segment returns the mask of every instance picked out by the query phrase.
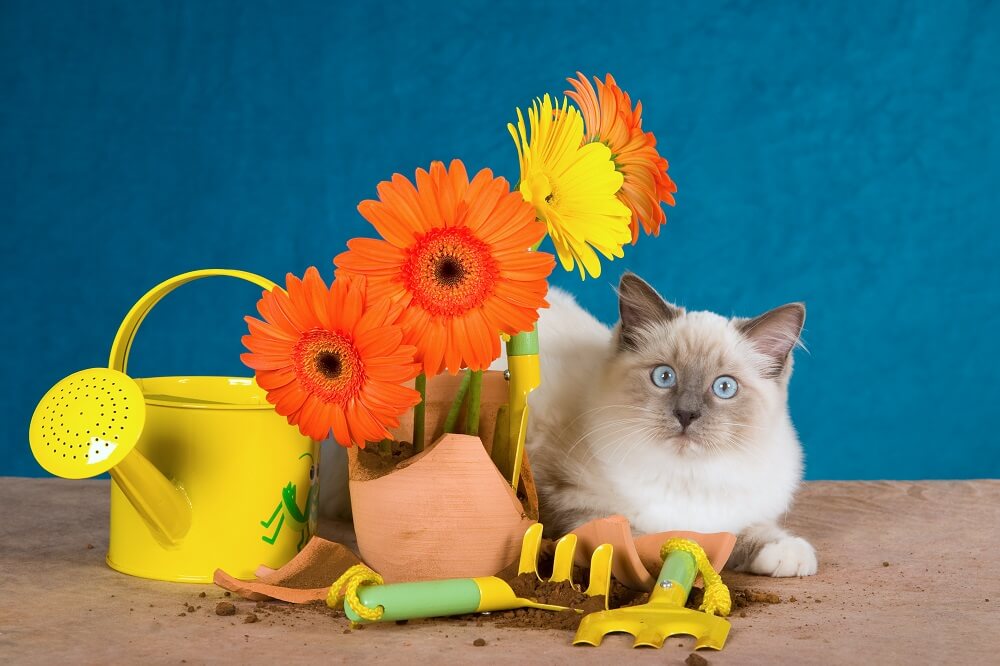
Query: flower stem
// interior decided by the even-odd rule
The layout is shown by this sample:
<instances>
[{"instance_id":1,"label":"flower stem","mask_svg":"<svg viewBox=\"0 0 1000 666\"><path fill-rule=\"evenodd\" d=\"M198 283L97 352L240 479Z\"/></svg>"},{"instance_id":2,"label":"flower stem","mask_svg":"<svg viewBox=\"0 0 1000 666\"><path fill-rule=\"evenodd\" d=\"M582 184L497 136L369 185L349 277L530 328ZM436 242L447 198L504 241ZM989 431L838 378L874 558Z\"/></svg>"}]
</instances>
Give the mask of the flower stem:
<instances>
[{"instance_id":1,"label":"flower stem","mask_svg":"<svg viewBox=\"0 0 1000 666\"><path fill-rule=\"evenodd\" d=\"M480 415L480 407L483 376L483 371L479 370L471 373L471 381L469 389L469 398L466 413L466 434L471 435L478 435Z\"/></svg>"},{"instance_id":2,"label":"flower stem","mask_svg":"<svg viewBox=\"0 0 1000 666\"><path fill-rule=\"evenodd\" d=\"M392 439L382 439L377 445L379 455L385 457L391 457L392 449Z\"/></svg>"},{"instance_id":3,"label":"flower stem","mask_svg":"<svg viewBox=\"0 0 1000 666\"><path fill-rule=\"evenodd\" d=\"M443 431L445 433L452 433L456 423L470 383L471 377L469 371L465 371L460 384L445 420Z\"/></svg>"},{"instance_id":4,"label":"flower stem","mask_svg":"<svg viewBox=\"0 0 1000 666\"><path fill-rule=\"evenodd\" d=\"M426 383L427 381L425 373L421 373L416 377L414 386L419 393L421 398L420 402L414 407L413 438L413 447L414 453L418 453L424 450L425 422L426 392Z\"/></svg>"}]
</instances>

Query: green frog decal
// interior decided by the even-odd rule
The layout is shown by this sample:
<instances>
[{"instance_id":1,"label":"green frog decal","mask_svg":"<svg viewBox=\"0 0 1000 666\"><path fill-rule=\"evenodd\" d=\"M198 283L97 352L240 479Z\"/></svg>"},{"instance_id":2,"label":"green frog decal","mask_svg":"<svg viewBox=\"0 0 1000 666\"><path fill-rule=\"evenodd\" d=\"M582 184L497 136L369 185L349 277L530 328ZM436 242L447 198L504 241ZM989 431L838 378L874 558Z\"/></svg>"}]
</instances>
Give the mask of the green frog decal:
<instances>
[{"instance_id":1,"label":"green frog decal","mask_svg":"<svg viewBox=\"0 0 1000 666\"><path fill-rule=\"evenodd\" d=\"M311 537L316 526L318 506L317 498L319 489L318 476L318 467L311 453L301 454L298 459L309 458L309 488L306 494L304 508L300 510L298 502L298 493L296 484L289 482L281 491L281 498L271 516L265 521L260 521L261 526L268 530L274 525L273 530L269 536L265 534L260 538L272 546L279 536L287 520L292 529L300 531L297 550L301 551Z\"/></svg>"}]
</instances>

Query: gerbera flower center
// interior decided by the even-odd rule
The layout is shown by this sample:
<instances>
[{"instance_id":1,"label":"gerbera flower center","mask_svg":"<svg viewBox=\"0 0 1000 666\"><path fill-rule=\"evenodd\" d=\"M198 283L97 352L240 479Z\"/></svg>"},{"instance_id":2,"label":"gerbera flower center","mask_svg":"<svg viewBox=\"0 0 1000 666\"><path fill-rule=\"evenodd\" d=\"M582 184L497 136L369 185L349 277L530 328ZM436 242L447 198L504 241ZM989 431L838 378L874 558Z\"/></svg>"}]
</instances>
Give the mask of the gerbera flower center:
<instances>
[{"instance_id":1,"label":"gerbera flower center","mask_svg":"<svg viewBox=\"0 0 1000 666\"><path fill-rule=\"evenodd\" d=\"M465 270L459 260L451 256L444 256L439 261L435 269L435 276L440 283L446 285L455 285L461 282L465 274Z\"/></svg>"},{"instance_id":2,"label":"gerbera flower center","mask_svg":"<svg viewBox=\"0 0 1000 666\"><path fill-rule=\"evenodd\" d=\"M318 354L316 360L316 369L329 379L336 379L341 374L342 366L340 356L332 352L325 351Z\"/></svg>"},{"instance_id":3,"label":"gerbera flower center","mask_svg":"<svg viewBox=\"0 0 1000 666\"><path fill-rule=\"evenodd\" d=\"M292 352L293 367L297 377L307 392L313 393L324 402L335 402L344 404L358 395L365 381L364 367L360 355L350 338L340 333L316 328L303 333L294 346Z\"/></svg>"},{"instance_id":4,"label":"gerbera flower center","mask_svg":"<svg viewBox=\"0 0 1000 666\"><path fill-rule=\"evenodd\" d=\"M468 227L434 228L417 241L409 250L402 269L403 282L413 296L415 302L427 311L437 316L458 316L483 304L493 293L499 274L498 264L488 245L476 237Z\"/></svg>"}]
</instances>

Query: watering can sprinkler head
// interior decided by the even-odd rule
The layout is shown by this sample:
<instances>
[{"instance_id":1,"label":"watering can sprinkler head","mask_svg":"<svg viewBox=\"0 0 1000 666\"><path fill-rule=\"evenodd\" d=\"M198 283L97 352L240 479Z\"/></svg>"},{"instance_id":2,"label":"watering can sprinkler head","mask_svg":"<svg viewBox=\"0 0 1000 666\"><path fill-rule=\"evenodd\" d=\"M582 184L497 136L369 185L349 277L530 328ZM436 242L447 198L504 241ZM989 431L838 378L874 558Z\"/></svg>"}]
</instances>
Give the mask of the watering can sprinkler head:
<instances>
[{"instance_id":1,"label":"watering can sprinkler head","mask_svg":"<svg viewBox=\"0 0 1000 666\"><path fill-rule=\"evenodd\" d=\"M184 492L167 479L148 459L135 449L145 423L145 404L142 390L135 381L122 372L108 368L96 368L77 372L62 380L46 393L35 409L29 429L29 440L34 457L45 470L56 476L73 479L91 478L108 471L159 542L166 546L177 545L188 532L191 522L191 507Z\"/></svg>"}]
</instances>

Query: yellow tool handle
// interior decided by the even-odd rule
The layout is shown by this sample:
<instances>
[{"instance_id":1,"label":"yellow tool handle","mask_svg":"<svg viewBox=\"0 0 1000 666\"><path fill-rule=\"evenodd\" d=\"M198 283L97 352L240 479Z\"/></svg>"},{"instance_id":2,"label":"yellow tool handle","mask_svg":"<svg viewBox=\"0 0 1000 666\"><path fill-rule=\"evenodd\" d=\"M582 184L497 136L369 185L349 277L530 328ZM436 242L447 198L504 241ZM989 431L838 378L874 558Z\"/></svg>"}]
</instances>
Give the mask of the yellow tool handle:
<instances>
[{"instance_id":1,"label":"yellow tool handle","mask_svg":"<svg viewBox=\"0 0 1000 666\"><path fill-rule=\"evenodd\" d=\"M528 394L540 385L540 370L539 357L537 353L513 355L508 352L508 362L510 374L509 395L509 447L505 471L513 488L517 490L523 459L529 414Z\"/></svg>"},{"instance_id":2,"label":"yellow tool handle","mask_svg":"<svg viewBox=\"0 0 1000 666\"><path fill-rule=\"evenodd\" d=\"M275 283L265 278L250 272L228 269L204 269L185 273L166 280L152 288L133 306L124 319L115 337L110 354L109 367L127 374L127 364L132 342L142 321L157 303L164 297L178 287L192 281L207 277L232 277L245 280L269 291L276 287Z\"/></svg>"}]
</instances>

